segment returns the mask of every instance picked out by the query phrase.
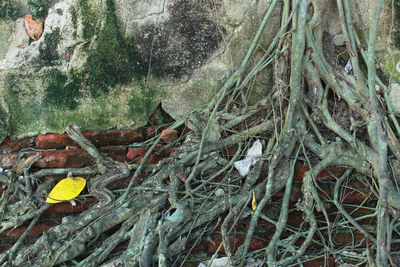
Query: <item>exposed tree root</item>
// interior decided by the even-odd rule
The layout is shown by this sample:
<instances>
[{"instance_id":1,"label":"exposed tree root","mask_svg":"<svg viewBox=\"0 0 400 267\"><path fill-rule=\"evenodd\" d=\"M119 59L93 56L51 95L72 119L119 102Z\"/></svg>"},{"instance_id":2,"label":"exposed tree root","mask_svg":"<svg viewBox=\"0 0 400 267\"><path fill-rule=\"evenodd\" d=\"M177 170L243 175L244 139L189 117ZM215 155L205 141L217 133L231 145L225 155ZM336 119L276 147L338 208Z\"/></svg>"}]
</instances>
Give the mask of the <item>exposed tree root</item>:
<instances>
[{"instance_id":1,"label":"exposed tree root","mask_svg":"<svg viewBox=\"0 0 400 267\"><path fill-rule=\"evenodd\" d=\"M144 163L162 139L158 136L146 143L150 148L141 164L128 167L102 155L80 132L77 126L71 125L66 128L66 133L97 161L94 167L78 169L50 169L31 172L29 167L38 156L18 163L10 173L8 187L2 197L0 233L27 222L31 225L9 251L0 255L1 263L11 266L49 266L61 264L84 266L154 266L182 266L196 243L215 231L217 225L221 225L222 246L232 265L243 266L249 256L261 258L269 266L285 266L306 261L313 257L334 257L338 260L381 266L397 265L398 257L393 251L393 240L399 238L399 221L400 198L395 174L400 164L399 128L395 116L387 112L390 108L381 105L378 99L386 95L386 87L376 75L374 52L377 23L383 0L379 0L373 14L367 43L361 43L353 25L348 0L337 0L338 14L345 38L352 71L345 70L343 66L333 63L332 53L326 51L328 44L323 39L326 21L325 11L331 3L327 0L283 1L281 27L263 56L255 56L265 29L272 14L279 5L277 0L273 1L242 64L227 81L206 108L195 111L186 118L169 127L174 128L185 126L186 138L176 147L173 156L157 165L149 167ZM50 204L34 203L31 179L40 180L44 175L67 174L90 176L89 193L99 201L83 213L48 230L32 244L24 244L23 239ZM367 216L354 218L342 202L345 182L358 174L369 180L370 191L377 193L378 203L361 203L359 208L376 209L369 217L376 218L377 229L368 228L359 222ZM274 84L269 93L254 106L248 106L245 94L249 81L255 80L257 73L270 64L274 65ZM261 158L246 177L241 177L234 167L234 162L243 157L248 147L256 138L265 140L266 145ZM332 197L327 196L316 177L322 171L333 166L349 167L342 177L336 177ZM275 229L267 246L259 251L249 251L260 219L269 221ZM295 166L300 160L310 166L304 177L301 190L302 198L294 208L290 204ZM250 212L250 202L257 203L251 214L243 243L239 248L234 247L230 239L233 230L244 214ZM363 242L345 247L338 247L334 240L335 233L342 229L344 224L350 232L363 235ZM285 187L278 217L271 217L268 211L273 195ZM106 185L128 176L130 180L128 187L121 193L109 191ZM297 227L289 226L287 222L293 208L302 213L305 222ZM12 209L21 203L27 207L21 214L13 215ZM347 113L337 115L336 104L342 105ZM147 178L140 184L136 178L143 173ZM332 220L331 207L336 209L336 221ZM316 245L325 250L319 253L312 250ZM377 92L376 83L384 89L383 93ZM126 250L115 250L124 243ZM362 65L367 67L367 74L362 69ZM16 178L21 175L25 178L21 181ZM105 232L117 227L111 234Z\"/></svg>"}]
</instances>

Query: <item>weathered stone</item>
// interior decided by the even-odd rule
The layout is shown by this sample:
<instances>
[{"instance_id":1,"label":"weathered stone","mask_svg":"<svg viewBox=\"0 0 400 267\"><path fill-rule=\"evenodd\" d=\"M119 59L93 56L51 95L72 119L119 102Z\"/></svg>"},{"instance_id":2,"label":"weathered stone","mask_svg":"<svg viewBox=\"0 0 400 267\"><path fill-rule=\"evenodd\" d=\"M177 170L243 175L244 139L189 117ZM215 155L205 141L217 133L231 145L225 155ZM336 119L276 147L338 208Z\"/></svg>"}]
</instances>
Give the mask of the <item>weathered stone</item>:
<instances>
[{"instance_id":1,"label":"weathered stone","mask_svg":"<svg viewBox=\"0 0 400 267\"><path fill-rule=\"evenodd\" d=\"M78 124L83 129L122 129L135 128L145 125L148 117L161 101L164 109L175 118L181 117L210 100L223 82L241 62L264 14L272 0L262 0L253 2L226 0L216 2L191 0L134 1L122 0L63 0L51 2L45 22L42 35L36 42L31 42L23 27L23 17L6 24L0 20L0 33L7 37L0 40L0 95L4 100L11 116L8 124L4 123L4 129L0 129L0 140L9 133L14 137L30 136L39 133L62 132L68 123ZM273 16L263 42L264 46L269 42L279 23L279 16ZM249 102L255 101L270 89L262 85L255 88ZM268 84L269 76L263 73L258 76L260 83ZM7 121L8 116L0 113L1 121ZM20 9L16 14L23 14Z\"/></svg>"},{"instance_id":2,"label":"weathered stone","mask_svg":"<svg viewBox=\"0 0 400 267\"><path fill-rule=\"evenodd\" d=\"M388 94L389 101L393 112L397 114L400 114L400 85L396 83L392 83Z\"/></svg>"},{"instance_id":3,"label":"weathered stone","mask_svg":"<svg viewBox=\"0 0 400 267\"><path fill-rule=\"evenodd\" d=\"M227 0L213 2L202 0L131 1L125 0L116 0L116 10L121 22L121 29L125 36L133 36L137 43L140 57L146 64L150 80L165 90L165 94L161 101L164 110L168 112L172 117L177 118L187 115L191 111L209 101L233 70L239 66L271 1L267 0L257 1L237 1ZM278 16L273 16L264 38L264 45L269 42L279 23ZM254 95L258 98L266 93L269 88L264 87L260 90L254 89ZM262 81L268 80L269 76L260 77Z\"/></svg>"},{"instance_id":4,"label":"weathered stone","mask_svg":"<svg viewBox=\"0 0 400 267\"><path fill-rule=\"evenodd\" d=\"M387 78L389 77L398 83L400 83L400 58L400 37L399 33L400 19L400 5L399 1L386 1L379 18L376 42L375 47L376 53L376 60L383 73ZM372 14L376 4L377 0L371 1L351 1L352 14L354 14L355 27L359 30L364 30L367 35L368 33ZM368 38L360 34L360 39ZM359 13L357 10L357 6L359 6Z\"/></svg>"},{"instance_id":5,"label":"weathered stone","mask_svg":"<svg viewBox=\"0 0 400 267\"><path fill-rule=\"evenodd\" d=\"M168 128L162 131L160 136L161 140L168 144L177 139L178 135L178 131L173 129Z\"/></svg>"},{"instance_id":6,"label":"weathered stone","mask_svg":"<svg viewBox=\"0 0 400 267\"><path fill-rule=\"evenodd\" d=\"M161 95L158 89L145 81L141 71L140 63L135 58L136 53L132 42L122 37L118 31L118 22L113 10L112 1L79 1L65 0L57 3L49 9L42 37L35 42L17 46L12 42L4 44L0 51L6 51L0 61L0 96L3 97L12 115L7 131L0 125L0 139L8 132L17 137L50 132L62 132L68 123L78 124L84 129L135 128L144 125L151 112L158 104ZM18 40L14 35L19 31L5 29L10 37ZM1 111L0 115L2 122L7 119Z\"/></svg>"}]
</instances>

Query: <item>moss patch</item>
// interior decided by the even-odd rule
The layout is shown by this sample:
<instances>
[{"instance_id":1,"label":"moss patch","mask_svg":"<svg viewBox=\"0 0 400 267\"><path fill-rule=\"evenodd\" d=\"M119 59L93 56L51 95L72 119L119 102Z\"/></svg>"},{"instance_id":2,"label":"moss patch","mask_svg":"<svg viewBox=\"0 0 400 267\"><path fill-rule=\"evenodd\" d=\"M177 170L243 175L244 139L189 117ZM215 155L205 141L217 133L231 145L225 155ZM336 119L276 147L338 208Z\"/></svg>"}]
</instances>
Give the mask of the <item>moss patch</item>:
<instances>
[{"instance_id":1,"label":"moss patch","mask_svg":"<svg viewBox=\"0 0 400 267\"><path fill-rule=\"evenodd\" d=\"M86 40L91 39L94 35L96 28L96 24L99 18L98 15L99 15L96 9L93 5L93 4L97 4L98 1L86 0L79 0L78 4L81 15L82 22L81 20L81 22L83 27L82 30L82 38Z\"/></svg>"},{"instance_id":2,"label":"moss patch","mask_svg":"<svg viewBox=\"0 0 400 267\"><path fill-rule=\"evenodd\" d=\"M386 76L387 77L392 79L398 83L400 83L400 51L393 51L395 52L386 51L386 53L383 53L383 59L379 61L384 62L381 65L383 71Z\"/></svg>"},{"instance_id":3,"label":"moss patch","mask_svg":"<svg viewBox=\"0 0 400 267\"><path fill-rule=\"evenodd\" d=\"M118 22L115 13L115 9L112 0L107 0L107 8L102 15L104 20L101 27L97 31L97 37L93 46L94 49L90 52L88 59L88 74L87 85L89 86L91 93L95 96L103 92L107 92L109 87L119 84L127 84L134 77L141 77L144 73L140 65L140 60L138 59L133 40L124 39L121 35L118 28Z\"/></svg>"},{"instance_id":4,"label":"moss patch","mask_svg":"<svg viewBox=\"0 0 400 267\"><path fill-rule=\"evenodd\" d=\"M76 34L78 39L86 43L86 48L80 45L81 53L79 59L79 65L70 64L68 70L64 70L65 64L58 57L56 48L60 45L61 32L57 29L43 37L43 43L39 44L40 60L34 64L43 67L38 70L28 67L0 73L0 93L7 104L10 111L10 132L12 136L19 137L49 132L62 132L67 124L72 123L80 125L84 129L108 129L112 128L125 129L142 126L147 123L147 118L158 105L160 98L160 90L144 82L144 72L139 62L133 40L123 38L119 31L117 17L115 16L113 2L106 0L106 7L99 12L99 1L79 0L77 10L72 22L76 27ZM0 111L0 140L7 124L2 125L2 115ZM82 34L89 39L82 40ZM87 17L82 14L93 14Z\"/></svg>"},{"instance_id":5,"label":"moss patch","mask_svg":"<svg viewBox=\"0 0 400 267\"><path fill-rule=\"evenodd\" d=\"M394 22L394 27L393 31L394 35L394 43L397 49L400 49L400 1L393 1L394 5L392 8L394 8L395 13Z\"/></svg>"},{"instance_id":6,"label":"moss patch","mask_svg":"<svg viewBox=\"0 0 400 267\"><path fill-rule=\"evenodd\" d=\"M73 76L69 81L68 77L59 70L54 69L49 71L45 74L44 80L45 86L45 91L44 100L45 104L53 106L58 108L67 109L71 110L76 108L78 104L77 100L80 96L79 90L81 83L79 79Z\"/></svg>"},{"instance_id":7,"label":"moss patch","mask_svg":"<svg viewBox=\"0 0 400 267\"><path fill-rule=\"evenodd\" d=\"M39 51L42 59L45 66L49 66L53 65L58 62L59 57L57 53L56 49L60 41L60 29L56 28L54 31L48 34L44 35L44 45L39 46Z\"/></svg>"},{"instance_id":8,"label":"moss patch","mask_svg":"<svg viewBox=\"0 0 400 267\"><path fill-rule=\"evenodd\" d=\"M154 110L158 106L159 90L151 85L146 85L145 81L140 81L137 89L136 94L132 94L128 102L129 112L132 116L139 114L144 114L144 116L149 116Z\"/></svg>"},{"instance_id":9,"label":"moss patch","mask_svg":"<svg viewBox=\"0 0 400 267\"><path fill-rule=\"evenodd\" d=\"M34 77L33 75L8 73L5 77L3 84L3 97L8 106L10 113L10 133L17 135L40 131L43 126L44 115L44 111L42 108L41 92L36 88L41 88L41 83L40 79Z\"/></svg>"},{"instance_id":10,"label":"moss patch","mask_svg":"<svg viewBox=\"0 0 400 267\"><path fill-rule=\"evenodd\" d=\"M14 1L16 0L1 0L0 3L0 19L2 19L6 20L10 19L14 20L16 18L18 11L18 7L16 2Z\"/></svg>"},{"instance_id":11,"label":"moss patch","mask_svg":"<svg viewBox=\"0 0 400 267\"><path fill-rule=\"evenodd\" d=\"M47 0L29 0L27 1L28 5L28 8L31 14L37 17L45 17L47 14L50 6L50 2Z\"/></svg>"}]
</instances>

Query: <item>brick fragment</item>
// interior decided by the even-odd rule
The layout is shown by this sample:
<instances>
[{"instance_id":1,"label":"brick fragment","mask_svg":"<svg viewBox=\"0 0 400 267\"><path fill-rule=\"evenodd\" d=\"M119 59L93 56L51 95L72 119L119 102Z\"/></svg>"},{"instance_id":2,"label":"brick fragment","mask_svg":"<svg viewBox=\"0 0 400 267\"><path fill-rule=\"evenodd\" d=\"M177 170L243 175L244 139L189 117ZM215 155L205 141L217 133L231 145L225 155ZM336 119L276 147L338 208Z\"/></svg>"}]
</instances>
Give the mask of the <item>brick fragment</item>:
<instances>
[{"instance_id":1,"label":"brick fragment","mask_svg":"<svg viewBox=\"0 0 400 267\"><path fill-rule=\"evenodd\" d=\"M82 149L78 149L74 150L56 150L42 151L42 157L33 164L34 167L39 168L80 168L93 165L95 161L87 152Z\"/></svg>"},{"instance_id":2,"label":"brick fragment","mask_svg":"<svg viewBox=\"0 0 400 267\"><path fill-rule=\"evenodd\" d=\"M100 147L111 146L126 145L131 144L136 142L140 142L144 141L143 132L140 128L136 130L116 130L96 131L92 131L84 132L83 135L90 140L94 146Z\"/></svg>"},{"instance_id":3,"label":"brick fragment","mask_svg":"<svg viewBox=\"0 0 400 267\"><path fill-rule=\"evenodd\" d=\"M330 173L337 177L341 177L346 169L345 167L337 166L338 167L334 167L328 168L329 172L325 170L321 171L317 176L317 180L322 181L334 181L335 179ZM307 165L296 165L295 168L294 176L294 180L302 180L307 171L309 171L309 166Z\"/></svg>"},{"instance_id":4,"label":"brick fragment","mask_svg":"<svg viewBox=\"0 0 400 267\"><path fill-rule=\"evenodd\" d=\"M41 221L36 223L36 224L28 234L29 237L35 236L39 234L41 234L46 231L50 228L57 225L58 223L54 221L47 220L45 221ZM17 238L23 234L26 230L28 226L27 225L23 225L14 229L10 229L5 231L2 233L0 233L0 237L3 238Z\"/></svg>"},{"instance_id":5,"label":"brick fragment","mask_svg":"<svg viewBox=\"0 0 400 267\"><path fill-rule=\"evenodd\" d=\"M20 149L34 147L35 143L34 144L35 137L28 137L16 139L14 138L6 137L0 145L0 152L8 152L22 150Z\"/></svg>"},{"instance_id":6,"label":"brick fragment","mask_svg":"<svg viewBox=\"0 0 400 267\"><path fill-rule=\"evenodd\" d=\"M40 135L40 134L36 136L35 143L37 149L59 149L74 145L75 143L71 140L67 134L52 134Z\"/></svg>"},{"instance_id":7,"label":"brick fragment","mask_svg":"<svg viewBox=\"0 0 400 267\"><path fill-rule=\"evenodd\" d=\"M168 128L162 131L160 136L161 140L168 144L177 139L178 137L178 131L173 129Z\"/></svg>"}]
</instances>

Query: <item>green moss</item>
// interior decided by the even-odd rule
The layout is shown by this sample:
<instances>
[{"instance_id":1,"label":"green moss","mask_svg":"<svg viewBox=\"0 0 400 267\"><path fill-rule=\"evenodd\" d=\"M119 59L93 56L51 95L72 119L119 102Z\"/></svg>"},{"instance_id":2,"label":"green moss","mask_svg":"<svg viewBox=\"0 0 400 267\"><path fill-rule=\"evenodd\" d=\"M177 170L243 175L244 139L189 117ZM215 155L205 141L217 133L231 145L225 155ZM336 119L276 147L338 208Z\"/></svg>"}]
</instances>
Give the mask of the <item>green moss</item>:
<instances>
[{"instance_id":1,"label":"green moss","mask_svg":"<svg viewBox=\"0 0 400 267\"><path fill-rule=\"evenodd\" d=\"M383 59L379 61L383 62L382 66L382 70L387 78L388 77L389 77L398 83L400 83L400 73L398 69L400 65L400 52L398 51L392 52L394 51L386 51L383 55Z\"/></svg>"},{"instance_id":2,"label":"green moss","mask_svg":"<svg viewBox=\"0 0 400 267\"><path fill-rule=\"evenodd\" d=\"M80 97L79 88L81 85L81 81L74 76L70 79L64 74L58 70L54 69L48 72L47 72L44 78L45 88L45 93L44 100L47 105L51 105L59 108L66 109L75 109L78 104L77 99Z\"/></svg>"},{"instance_id":3,"label":"green moss","mask_svg":"<svg viewBox=\"0 0 400 267\"><path fill-rule=\"evenodd\" d=\"M46 45L40 46L39 47L39 51L41 55L41 59L43 60L45 65L54 65L59 58L56 49L60 41L60 37L61 37L59 28L56 28L55 30L48 34L44 35L44 41Z\"/></svg>"},{"instance_id":4,"label":"green moss","mask_svg":"<svg viewBox=\"0 0 400 267\"><path fill-rule=\"evenodd\" d=\"M11 19L15 19L17 15L18 11L17 4L15 1L16 0L1 0L0 3L0 19L6 19L4 20Z\"/></svg>"},{"instance_id":5,"label":"green moss","mask_svg":"<svg viewBox=\"0 0 400 267\"><path fill-rule=\"evenodd\" d=\"M29 0L27 1L28 5L28 8L31 14L37 17L44 17L47 15L50 4L48 0Z\"/></svg>"},{"instance_id":6,"label":"green moss","mask_svg":"<svg viewBox=\"0 0 400 267\"><path fill-rule=\"evenodd\" d=\"M158 88L147 85L144 81L144 73L138 59L134 41L123 38L118 29L118 23L112 1L107 0L107 10L95 13L96 5L99 1L78 0L80 4L77 17L73 20L77 29L82 14L96 13L93 21L86 17L89 28L84 32L89 39L84 40L87 45L87 59L82 50L79 51L86 60L84 64L71 65L67 73L56 66L61 63L56 49L60 41L60 31L56 30L52 33L44 36L45 45L39 47L42 60L41 65L50 66L36 72L29 68L0 75L0 91L10 110L10 131L13 136L24 136L40 132L62 132L68 123L74 123L79 125L84 129L102 129L117 128L122 129L142 126L146 124L146 116L151 114L159 103L160 95ZM2 115L0 111L0 140L2 133ZM85 3L90 9L83 10ZM101 13L102 23L98 22Z\"/></svg>"},{"instance_id":7,"label":"green moss","mask_svg":"<svg viewBox=\"0 0 400 267\"><path fill-rule=\"evenodd\" d=\"M95 41L94 49L90 53L88 60L89 75L87 80L91 93L95 96L102 92L108 92L108 87L120 84L127 84L134 77L139 77L144 74L138 59L136 50L134 46L133 40L124 39L121 35L118 28L118 22L114 12L114 6L112 0L107 0L107 8L104 12L104 20L101 27L97 31L97 37Z\"/></svg>"},{"instance_id":8,"label":"green moss","mask_svg":"<svg viewBox=\"0 0 400 267\"><path fill-rule=\"evenodd\" d=\"M131 96L128 103L129 108L129 112L133 117L137 114L143 114L148 117L154 110L158 104L159 90L153 86L147 84L143 81L139 81L139 92Z\"/></svg>"},{"instance_id":9,"label":"green moss","mask_svg":"<svg viewBox=\"0 0 400 267\"><path fill-rule=\"evenodd\" d=\"M77 13L76 9L72 6L71 6L69 11L70 11L71 16L71 20L73 27L73 38L76 38L77 36L76 30L77 28Z\"/></svg>"},{"instance_id":10,"label":"green moss","mask_svg":"<svg viewBox=\"0 0 400 267\"><path fill-rule=\"evenodd\" d=\"M82 38L87 39L85 40L91 39L94 35L96 28L96 24L98 20L98 14L97 14L95 9L90 4L96 1L86 0L79 0L78 4L81 14L83 28L82 31Z\"/></svg>"},{"instance_id":11,"label":"green moss","mask_svg":"<svg viewBox=\"0 0 400 267\"><path fill-rule=\"evenodd\" d=\"M10 73L5 76L3 90L3 97L8 106L10 113L10 132L13 134L18 135L23 133L36 132L43 123L44 114L42 109L40 96L37 93L38 79L30 75L18 75Z\"/></svg>"},{"instance_id":12,"label":"green moss","mask_svg":"<svg viewBox=\"0 0 400 267\"><path fill-rule=\"evenodd\" d=\"M396 48L400 49L400 1L393 1L394 5L392 8L394 8L395 13L394 20L394 26L393 30L394 34L394 43L396 47Z\"/></svg>"}]
</instances>

